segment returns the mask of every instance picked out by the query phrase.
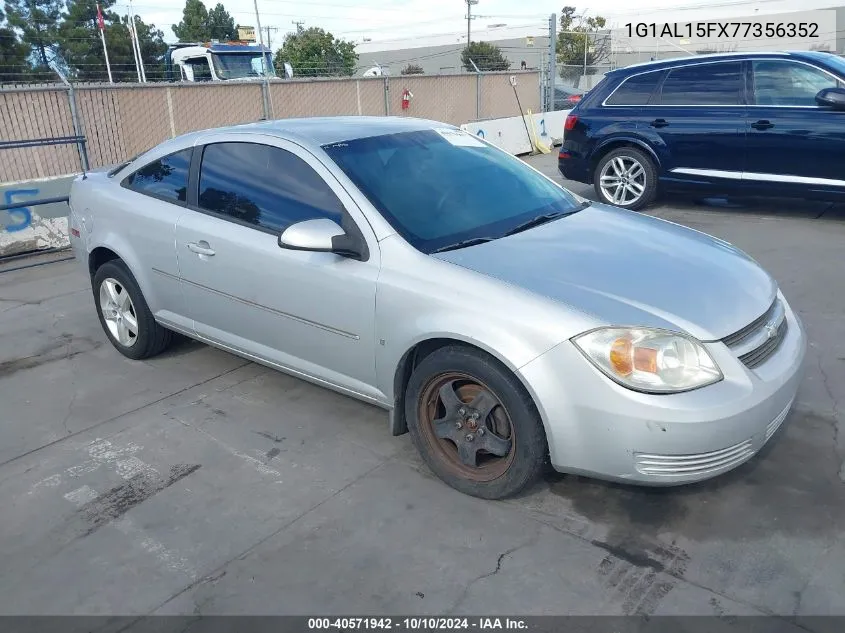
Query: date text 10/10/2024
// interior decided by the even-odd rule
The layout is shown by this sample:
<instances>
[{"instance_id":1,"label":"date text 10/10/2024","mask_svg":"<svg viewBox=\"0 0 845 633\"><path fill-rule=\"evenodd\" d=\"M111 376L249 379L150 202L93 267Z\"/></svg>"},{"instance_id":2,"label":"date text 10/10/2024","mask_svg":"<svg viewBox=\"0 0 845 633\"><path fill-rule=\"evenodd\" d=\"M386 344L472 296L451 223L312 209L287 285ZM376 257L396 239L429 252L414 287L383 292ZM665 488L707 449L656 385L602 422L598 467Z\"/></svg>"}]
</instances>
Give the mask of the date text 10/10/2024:
<instances>
[{"instance_id":1,"label":"date text 10/10/2024","mask_svg":"<svg viewBox=\"0 0 845 633\"><path fill-rule=\"evenodd\" d=\"M517 618L485 617L468 618L464 617L445 618L441 617L402 617L398 618L384 617L360 617L344 618L309 618L307 624L308 630L328 630L343 631L366 630L389 630L401 632L423 630L428 631L469 630L519 630L529 628L524 620Z\"/></svg>"}]
</instances>

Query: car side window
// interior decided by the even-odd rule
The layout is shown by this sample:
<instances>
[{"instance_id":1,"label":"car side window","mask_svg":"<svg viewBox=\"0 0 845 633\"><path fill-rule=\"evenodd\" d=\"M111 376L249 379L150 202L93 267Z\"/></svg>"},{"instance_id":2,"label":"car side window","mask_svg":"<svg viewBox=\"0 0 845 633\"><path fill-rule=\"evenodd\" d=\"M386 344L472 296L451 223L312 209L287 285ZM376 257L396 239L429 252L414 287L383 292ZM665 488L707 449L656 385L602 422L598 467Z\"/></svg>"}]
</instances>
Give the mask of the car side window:
<instances>
[{"instance_id":1,"label":"car side window","mask_svg":"<svg viewBox=\"0 0 845 633\"><path fill-rule=\"evenodd\" d=\"M660 101L661 105L739 105L743 104L744 82L741 61L692 65L671 69L663 84Z\"/></svg>"},{"instance_id":2,"label":"car side window","mask_svg":"<svg viewBox=\"0 0 845 633\"><path fill-rule=\"evenodd\" d=\"M304 220L325 218L341 223L343 205L326 182L303 160L292 153L276 147L254 143L238 142L225 142L207 145L204 149L200 171L198 204L200 208L273 232L281 232L292 224Z\"/></svg>"},{"instance_id":3,"label":"car side window","mask_svg":"<svg viewBox=\"0 0 845 633\"><path fill-rule=\"evenodd\" d=\"M606 102L607 105L614 105L635 106L648 104L650 99L663 75L663 72L657 71L632 76L625 80L611 95Z\"/></svg>"},{"instance_id":4,"label":"car side window","mask_svg":"<svg viewBox=\"0 0 845 633\"><path fill-rule=\"evenodd\" d=\"M841 87L843 84L830 75L819 69L806 65L784 60L760 60L753 62L754 94L754 104L759 105L802 106L816 106L815 97L820 90L827 88Z\"/></svg>"},{"instance_id":5,"label":"car side window","mask_svg":"<svg viewBox=\"0 0 845 633\"><path fill-rule=\"evenodd\" d=\"M192 147L161 158L148 164L129 175L123 180L122 185L136 192L176 202L185 202L186 198L188 178L192 152Z\"/></svg>"}]
</instances>

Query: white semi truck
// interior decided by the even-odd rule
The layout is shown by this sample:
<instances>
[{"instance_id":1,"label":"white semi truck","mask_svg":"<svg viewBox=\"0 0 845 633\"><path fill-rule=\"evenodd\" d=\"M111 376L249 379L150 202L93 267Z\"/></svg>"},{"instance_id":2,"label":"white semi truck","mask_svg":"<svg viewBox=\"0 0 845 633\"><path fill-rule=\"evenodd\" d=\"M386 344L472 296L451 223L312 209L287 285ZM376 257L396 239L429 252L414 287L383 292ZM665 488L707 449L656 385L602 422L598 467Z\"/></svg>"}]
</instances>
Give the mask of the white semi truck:
<instances>
[{"instance_id":1,"label":"white semi truck","mask_svg":"<svg viewBox=\"0 0 845 633\"><path fill-rule=\"evenodd\" d=\"M168 81L182 81L195 82L241 80L276 76L273 66L271 51L268 47L252 43L238 41L236 42L180 43L171 45L165 55L165 64Z\"/></svg>"}]
</instances>

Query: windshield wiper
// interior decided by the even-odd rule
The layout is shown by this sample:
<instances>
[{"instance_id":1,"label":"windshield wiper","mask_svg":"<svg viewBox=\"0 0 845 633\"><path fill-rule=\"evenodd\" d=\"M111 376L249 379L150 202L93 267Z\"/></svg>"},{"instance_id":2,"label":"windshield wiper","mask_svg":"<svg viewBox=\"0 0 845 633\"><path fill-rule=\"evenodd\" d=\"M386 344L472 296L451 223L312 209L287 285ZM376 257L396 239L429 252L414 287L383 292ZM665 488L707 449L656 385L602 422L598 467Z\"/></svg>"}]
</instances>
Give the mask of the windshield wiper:
<instances>
[{"instance_id":1,"label":"windshield wiper","mask_svg":"<svg viewBox=\"0 0 845 633\"><path fill-rule=\"evenodd\" d=\"M591 201L584 201L574 208L564 212L556 212L539 215L518 225L504 234L503 237L515 234L526 230L575 213L591 205Z\"/></svg>"},{"instance_id":2,"label":"windshield wiper","mask_svg":"<svg viewBox=\"0 0 845 633\"><path fill-rule=\"evenodd\" d=\"M497 238L487 237L478 237L461 241L432 251L432 253L438 253L463 248L491 241Z\"/></svg>"}]
</instances>

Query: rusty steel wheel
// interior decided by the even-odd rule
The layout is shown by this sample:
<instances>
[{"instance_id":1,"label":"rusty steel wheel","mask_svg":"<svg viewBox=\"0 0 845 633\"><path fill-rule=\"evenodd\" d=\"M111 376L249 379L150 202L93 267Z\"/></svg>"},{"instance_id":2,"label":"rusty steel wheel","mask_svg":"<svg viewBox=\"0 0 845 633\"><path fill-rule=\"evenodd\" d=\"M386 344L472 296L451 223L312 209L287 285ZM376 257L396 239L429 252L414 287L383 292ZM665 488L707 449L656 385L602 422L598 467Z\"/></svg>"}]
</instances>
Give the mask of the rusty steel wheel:
<instances>
[{"instance_id":1,"label":"rusty steel wheel","mask_svg":"<svg viewBox=\"0 0 845 633\"><path fill-rule=\"evenodd\" d=\"M449 372L436 377L427 384L419 401L420 429L436 454L455 474L474 481L490 481L503 475L513 461L514 449L513 428L505 408L490 388L471 376L457 372Z\"/></svg>"},{"instance_id":2,"label":"rusty steel wheel","mask_svg":"<svg viewBox=\"0 0 845 633\"><path fill-rule=\"evenodd\" d=\"M464 345L451 345L434 350L417 363L405 388L404 411L412 441L431 470L446 483L464 493L488 499L504 498L517 493L538 477L545 465L547 454L547 445L542 421L532 399L517 377L496 359L483 351Z\"/></svg>"}]
</instances>

